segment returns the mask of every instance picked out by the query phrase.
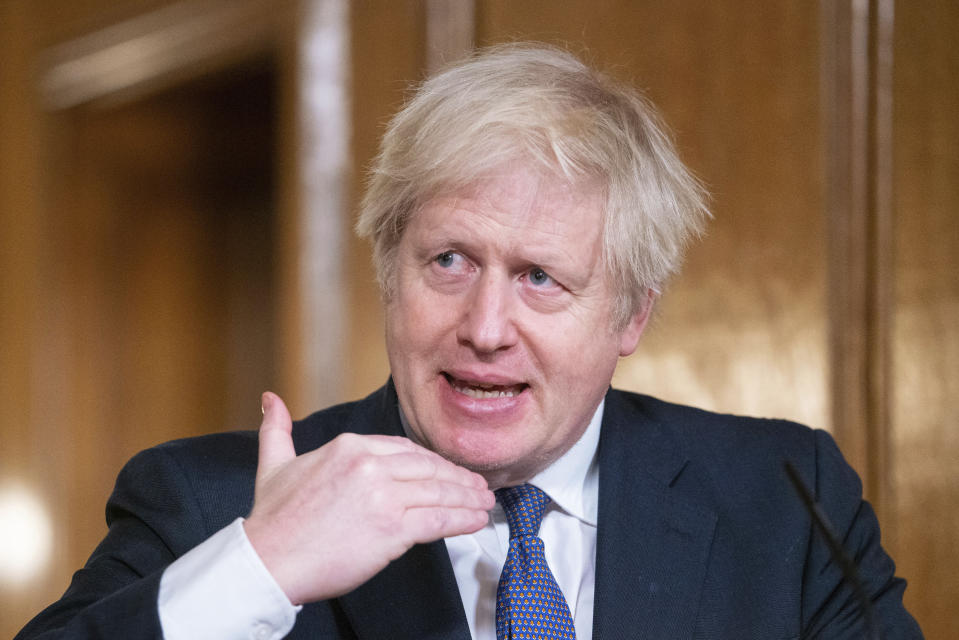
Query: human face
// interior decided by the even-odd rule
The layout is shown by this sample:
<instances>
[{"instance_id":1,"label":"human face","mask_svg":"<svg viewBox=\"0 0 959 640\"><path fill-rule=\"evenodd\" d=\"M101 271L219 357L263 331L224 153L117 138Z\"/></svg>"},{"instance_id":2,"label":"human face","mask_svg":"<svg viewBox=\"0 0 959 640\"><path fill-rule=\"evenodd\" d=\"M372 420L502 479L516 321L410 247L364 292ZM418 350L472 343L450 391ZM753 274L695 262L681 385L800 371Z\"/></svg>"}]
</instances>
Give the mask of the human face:
<instances>
[{"instance_id":1,"label":"human face","mask_svg":"<svg viewBox=\"0 0 959 640\"><path fill-rule=\"evenodd\" d=\"M634 351L646 320L646 310L635 315L625 328L614 326L614 298L602 258L603 200L599 188L575 186L523 166L512 165L468 189L432 199L411 218L397 249L394 291L387 304L387 350L400 403L415 438L448 459L484 475L492 488L522 483L562 456L582 435L610 383L618 357Z\"/></svg>"}]
</instances>

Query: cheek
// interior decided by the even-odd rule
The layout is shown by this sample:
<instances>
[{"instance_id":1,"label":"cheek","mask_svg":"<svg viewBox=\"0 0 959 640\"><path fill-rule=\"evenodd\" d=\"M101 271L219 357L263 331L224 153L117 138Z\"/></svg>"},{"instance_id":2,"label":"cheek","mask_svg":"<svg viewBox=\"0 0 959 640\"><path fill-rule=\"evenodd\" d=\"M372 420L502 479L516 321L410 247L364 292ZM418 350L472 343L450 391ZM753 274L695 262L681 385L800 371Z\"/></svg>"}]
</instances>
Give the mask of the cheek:
<instances>
[{"instance_id":1,"label":"cheek","mask_svg":"<svg viewBox=\"0 0 959 640\"><path fill-rule=\"evenodd\" d=\"M552 371L554 380L562 386L564 394L571 398L587 392L592 395L595 388L605 388L608 384L619 358L619 341L600 332L569 332L560 340L540 342L538 352L542 359Z\"/></svg>"},{"instance_id":2,"label":"cheek","mask_svg":"<svg viewBox=\"0 0 959 640\"><path fill-rule=\"evenodd\" d=\"M388 348L393 354L401 357L416 352L431 351L440 347L440 342L453 324L452 303L427 291L411 291L407 290L395 297L387 309L387 334Z\"/></svg>"}]
</instances>

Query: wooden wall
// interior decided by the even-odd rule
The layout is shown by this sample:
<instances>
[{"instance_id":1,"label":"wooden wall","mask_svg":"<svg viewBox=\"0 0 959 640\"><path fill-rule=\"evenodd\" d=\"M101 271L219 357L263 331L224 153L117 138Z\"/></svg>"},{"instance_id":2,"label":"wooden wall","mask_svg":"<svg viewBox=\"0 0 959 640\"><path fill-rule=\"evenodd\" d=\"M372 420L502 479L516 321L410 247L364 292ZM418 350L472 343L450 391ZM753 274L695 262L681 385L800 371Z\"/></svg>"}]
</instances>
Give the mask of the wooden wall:
<instances>
[{"instance_id":1,"label":"wooden wall","mask_svg":"<svg viewBox=\"0 0 959 640\"><path fill-rule=\"evenodd\" d=\"M954 400L959 396L959 177L959 54L949 35L959 32L959 4L945 0L928 2L896 4L894 46L892 159L893 247L892 297L886 311L891 321L890 427L891 459L885 470L893 494L887 516L894 536L891 545L902 573L913 580L907 602L930 638L959 637L959 614L954 606L959 589L959 554L954 543L959 526L959 408Z\"/></svg>"},{"instance_id":2,"label":"wooden wall","mask_svg":"<svg viewBox=\"0 0 959 640\"><path fill-rule=\"evenodd\" d=\"M42 233L53 263L45 264L44 280L49 299L42 308L39 324L46 339L37 348L46 391L58 395L38 408L41 422L59 424L50 456L72 483L77 496L62 506L74 528L65 542L73 556L82 557L102 535L102 489L111 487L119 464L131 453L163 440L195 434L199 431L244 427L256 421L259 390L277 384L274 370L273 169L273 80L268 62L257 71L239 78L222 77L178 88L148 99L109 109L73 109L56 122L63 148L52 163L59 184L49 190L54 212Z\"/></svg>"},{"instance_id":3,"label":"wooden wall","mask_svg":"<svg viewBox=\"0 0 959 640\"><path fill-rule=\"evenodd\" d=\"M389 375L382 343L382 316L365 246L347 233L362 179L386 120L424 70L472 45L530 38L561 43L646 91L670 123L683 156L712 191L715 220L664 298L637 354L621 362L617 385L723 411L787 417L832 430L864 479L882 520L885 543L910 582L906 600L930 638L959 636L959 616L953 610L959 564L951 543L959 524L959 444L951 400L959 389L959 235L953 222L959 203L959 54L950 41L959 28L959 11L953 2L799 2L685 1L321 0L314 2L94 0L44 2L4 0L0 4L0 431L0 484L15 480L32 488L54 517L55 551L45 571L26 584L0 583L0 636L10 636L43 603L56 597L103 531L102 506L120 464L138 449L172 437L256 424L257 392L267 385L289 397L296 416L335 399L361 397ZM191 60L176 59L145 83L54 109L43 84L53 54L106 27L160 14L169 30L181 20L232 20L234 39ZM304 42L334 33L344 59L308 60ZM336 98L318 106L305 99L307 82Z\"/></svg>"},{"instance_id":4,"label":"wooden wall","mask_svg":"<svg viewBox=\"0 0 959 640\"><path fill-rule=\"evenodd\" d=\"M14 583L0 568L0 637L11 637L42 605L55 599L104 533L103 507L120 467L134 452L165 440L219 430L256 427L260 393L296 377L283 357L283 325L290 312L281 295L290 289L279 235L294 216L283 215L280 118L283 79L291 74L284 34L263 20L236 41L206 37L219 23L246 22L268 3L89 2L3 2L0 32L4 58L0 99L0 289L3 293L0 315L0 398L11 410L0 422L0 490L26 487L45 509L53 528L52 554L37 576ZM149 68L129 59L104 73L95 54L124 40L147 46L146 53L168 66ZM162 32L178 55L197 50L197 40L176 40L184 23L198 30L204 43L198 60L173 59L168 41L151 51L150 33ZM84 81L58 82L55 71L73 63ZM95 90L115 74L123 78L114 88ZM74 87L94 92L75 98Z\"/></svg>"}]
</instances>

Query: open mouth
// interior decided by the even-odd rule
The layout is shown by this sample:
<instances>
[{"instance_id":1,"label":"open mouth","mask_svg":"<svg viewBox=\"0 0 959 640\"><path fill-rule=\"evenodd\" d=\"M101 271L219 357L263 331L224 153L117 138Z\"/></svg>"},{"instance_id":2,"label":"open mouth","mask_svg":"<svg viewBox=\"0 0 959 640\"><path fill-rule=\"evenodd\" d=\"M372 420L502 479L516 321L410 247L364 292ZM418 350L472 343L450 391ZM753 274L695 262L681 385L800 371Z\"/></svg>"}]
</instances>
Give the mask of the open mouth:
<instances>
[{"instance_id":1,"label":"open mouth","mask_svg":"<svg viewBox=\"0 0 959 640\"><path fill-rule=\"evenodd\" d=\"M529 385L523 383L511 385L497 385L459 379L454 377L444 371L443 375L446 379L454 391L475 399L487 399L515 397L524 391Z\"/></svg>"}]
</instances>

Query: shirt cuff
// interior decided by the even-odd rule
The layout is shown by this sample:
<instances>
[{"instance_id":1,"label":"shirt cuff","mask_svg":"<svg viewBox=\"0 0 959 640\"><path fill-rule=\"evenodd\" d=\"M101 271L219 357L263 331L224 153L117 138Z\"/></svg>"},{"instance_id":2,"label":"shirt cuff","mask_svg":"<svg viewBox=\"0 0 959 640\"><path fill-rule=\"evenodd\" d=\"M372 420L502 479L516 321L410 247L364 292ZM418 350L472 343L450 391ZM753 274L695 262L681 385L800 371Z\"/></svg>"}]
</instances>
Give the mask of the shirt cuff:
<instances>
[{"instance_id":1,"label":"shirt cuff","mask_svg":"<svg viewBox=\"0 0 959 640\"><path fill-rule=\"evenodd\" d=\"M167 567L161 578L158 599L158 611L165 640L186 640L198 638L225 639L276 640L283 637L293 628L297 614L303 607L293 606L260 559L246 536L242 517L237 519Z\"/></svg>"}]
</instances>

